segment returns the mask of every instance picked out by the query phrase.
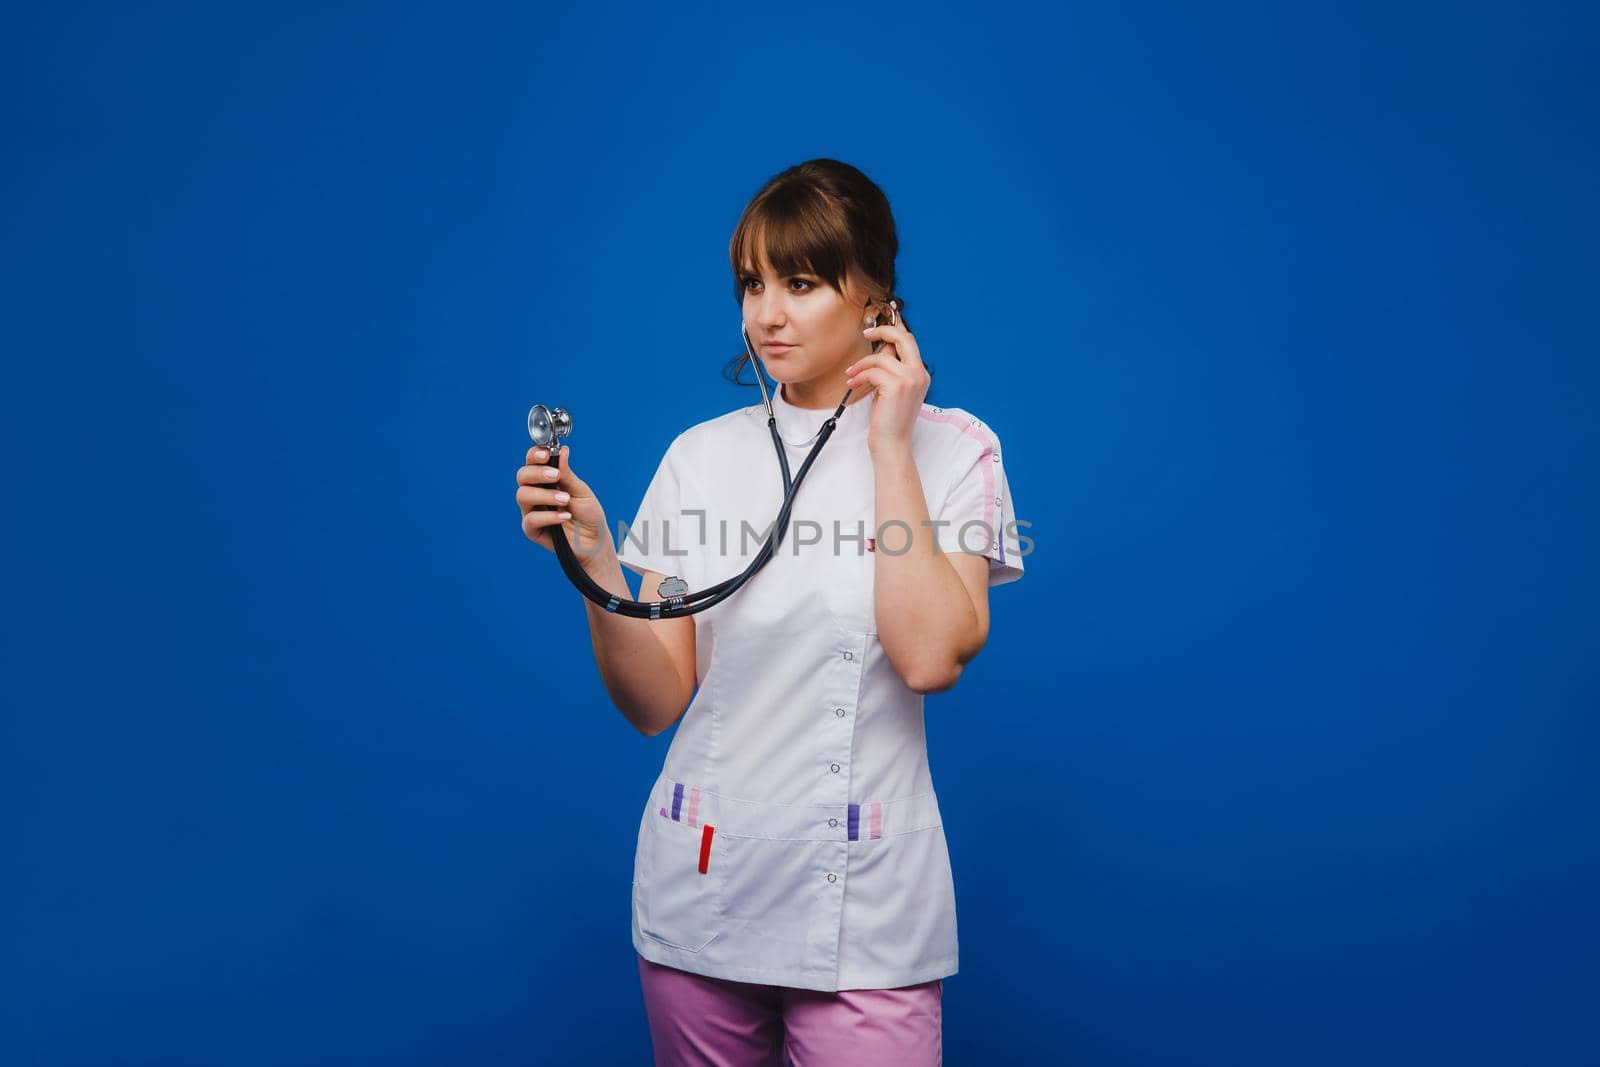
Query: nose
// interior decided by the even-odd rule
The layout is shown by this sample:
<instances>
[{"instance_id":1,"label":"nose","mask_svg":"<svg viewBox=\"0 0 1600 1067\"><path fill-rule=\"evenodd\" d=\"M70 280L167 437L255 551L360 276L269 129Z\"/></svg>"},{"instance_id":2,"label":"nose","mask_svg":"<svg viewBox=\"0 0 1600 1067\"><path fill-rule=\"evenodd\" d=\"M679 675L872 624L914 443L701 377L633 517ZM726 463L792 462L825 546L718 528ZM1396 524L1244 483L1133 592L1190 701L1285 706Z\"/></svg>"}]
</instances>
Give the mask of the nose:
<instances>
[{"instance_id":1,"label":"nose","mask_svg":"<svg viewBox=\"0 0 1600 1067\"><path fill-rule=\"evenodd\" d=\"M756 314L756 323L764 329L780 328L785 320L785 313L781 303L783 295L769 290L762 293L757 299Z\"/></svg>"}]
</instances>

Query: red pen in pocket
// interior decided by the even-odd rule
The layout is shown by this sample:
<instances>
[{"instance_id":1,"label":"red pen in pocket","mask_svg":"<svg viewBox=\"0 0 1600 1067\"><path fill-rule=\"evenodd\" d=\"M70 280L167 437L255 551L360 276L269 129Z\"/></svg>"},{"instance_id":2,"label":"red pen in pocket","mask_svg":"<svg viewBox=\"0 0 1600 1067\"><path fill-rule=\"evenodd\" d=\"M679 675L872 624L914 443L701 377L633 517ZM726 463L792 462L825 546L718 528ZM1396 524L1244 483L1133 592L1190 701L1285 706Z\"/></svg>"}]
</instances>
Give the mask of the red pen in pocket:
<instances>
[{"instance_id":1,"label":"red pen in pocket","mask_svg":"<svg viewBox=\"0 0 1600 1067\"><path fill-rule=\"evenodd\" d=\"M703 874L707 873L714 827L707 823L703 828L698 867L699 873Z\"/></svg>"}]
</instances>

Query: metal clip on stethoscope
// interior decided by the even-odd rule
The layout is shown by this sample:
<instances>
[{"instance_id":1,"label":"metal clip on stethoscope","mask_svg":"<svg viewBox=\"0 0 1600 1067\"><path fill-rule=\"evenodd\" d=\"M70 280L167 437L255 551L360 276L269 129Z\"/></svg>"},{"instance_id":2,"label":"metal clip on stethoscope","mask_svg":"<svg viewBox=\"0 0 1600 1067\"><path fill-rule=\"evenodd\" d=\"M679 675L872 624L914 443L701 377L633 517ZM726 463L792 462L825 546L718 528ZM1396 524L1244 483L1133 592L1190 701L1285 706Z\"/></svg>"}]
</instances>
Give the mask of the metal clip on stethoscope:
<instances>
[{"instance_id":1,"label":"metal clip on stethoscope","mask_svg":"<svg viewBox=\"0 0 1600 1067\"><path fill-rule=\"evenodd\" d=\"M787 530L793 503L806 475L831 436L854 390L848 390L834 412L821 426L814 446L793 479L766 385L764 369L741 324L741 336L754 367L784 485L784 498L772 531L743 573L691 594L684 579L671 575L660 583L661 602L644 602L620 598L600 586L582 569L560 523L549 527L555 552L566 576L587 598L612 613L651 620L684 617L704 611L732 595L769 562ZM559 439L570 435L573 423L570 414L561 408L550 409L537 403L528 414L528 432L535 445L550 449L549 466L560 467ZM898 325L898 300L887 301L891 324ZM533 510L554 510L553 505L535 505ZM872 350L876 353L883 342L874 342Z\"/></svg>"}]
</instances>

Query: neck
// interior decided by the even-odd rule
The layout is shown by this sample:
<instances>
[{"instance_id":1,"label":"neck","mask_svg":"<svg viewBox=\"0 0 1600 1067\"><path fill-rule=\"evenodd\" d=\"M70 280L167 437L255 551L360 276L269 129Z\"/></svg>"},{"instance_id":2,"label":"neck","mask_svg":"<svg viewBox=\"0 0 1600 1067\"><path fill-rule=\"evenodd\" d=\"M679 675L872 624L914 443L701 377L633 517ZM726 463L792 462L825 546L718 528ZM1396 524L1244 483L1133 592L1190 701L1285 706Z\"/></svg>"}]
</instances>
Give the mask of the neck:
<instances>
[{"instance_id":1,"label":"neck","mask_svg":"<svg viewBox=\"0 0 1600 1067\"><path fill-rule=\"evenodd\" d=\"M788 403L797 408L822 411L835 408L847 389L841 377L837 382L798 382L782 383L780 387L784 398ZM851 394L850 400L853 404L862 395L859 391Z\"/></svg>"}]
</instances>

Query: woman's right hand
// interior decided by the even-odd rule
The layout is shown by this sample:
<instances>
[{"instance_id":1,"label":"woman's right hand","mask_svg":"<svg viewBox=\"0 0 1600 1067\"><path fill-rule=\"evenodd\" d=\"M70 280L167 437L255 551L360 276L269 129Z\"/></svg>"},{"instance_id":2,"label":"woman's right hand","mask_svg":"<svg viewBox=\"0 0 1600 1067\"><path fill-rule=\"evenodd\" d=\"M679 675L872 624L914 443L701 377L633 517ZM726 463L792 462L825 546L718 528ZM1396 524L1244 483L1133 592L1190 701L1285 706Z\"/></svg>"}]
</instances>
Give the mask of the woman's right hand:
<instances>
[{"instance_id":1,"label":"woman's right hand","mask_svg":"<svg viewBox=\"0 0 1600 1067\"><path fill-rule=\"evenodd\" d=\"M559 478L551 479L547 448L536 446L528 450L526 464L518 470L516 498L522 513L522 530L528 538L545 549L555 551L550 530L560 523L580 564L591 573L602 568L609 555L614 556L615 551L602 506L593 492L571 469L570 446L560 448ZM536 510L536 505L553 505L554 510Z\"/></svg>"}]
</instances>

